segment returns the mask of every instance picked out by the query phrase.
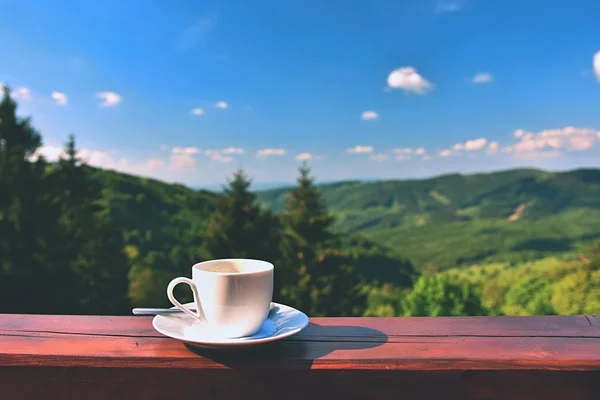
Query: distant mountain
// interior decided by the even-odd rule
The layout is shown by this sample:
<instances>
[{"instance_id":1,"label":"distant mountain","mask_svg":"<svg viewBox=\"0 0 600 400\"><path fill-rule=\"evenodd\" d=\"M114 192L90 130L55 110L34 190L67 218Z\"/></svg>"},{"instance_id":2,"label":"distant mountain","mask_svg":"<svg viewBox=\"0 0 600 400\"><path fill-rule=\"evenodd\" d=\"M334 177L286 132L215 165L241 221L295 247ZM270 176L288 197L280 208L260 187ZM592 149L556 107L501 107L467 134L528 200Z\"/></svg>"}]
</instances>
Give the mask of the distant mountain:
<instances>
[{"instance_id":1,"label":"distant mountain","mask_svg":"<svg viewBox=\"0 0 600 400\"><path fill-rule=\"evenodd\" d=\"M325 200L337 219L336 227L343 231L357 233L406 255L421 268L440 269L491 261L520 261L558 254L571 254L594 239L600 237L600 169L584 169L554 173L533 169L516 169L506 171L468 175L452 174L421 180L395 180L368 182L351 181L320 185ZM283 209L289 188L259 191L258 196L263 205L277 211Z\"/></svg>"}]
</instances>

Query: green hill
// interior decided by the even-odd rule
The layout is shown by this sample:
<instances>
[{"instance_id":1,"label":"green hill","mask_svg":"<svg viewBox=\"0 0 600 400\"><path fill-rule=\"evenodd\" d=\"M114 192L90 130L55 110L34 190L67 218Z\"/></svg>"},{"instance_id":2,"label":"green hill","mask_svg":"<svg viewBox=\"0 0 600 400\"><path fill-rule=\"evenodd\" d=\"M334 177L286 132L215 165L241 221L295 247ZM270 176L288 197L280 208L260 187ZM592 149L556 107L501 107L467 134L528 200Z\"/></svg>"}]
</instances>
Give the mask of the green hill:
<instances>
[{"instance_id":1,"label":"green hill","mask_svg":"<svg viewBox=\"0 0 600 400\"><path fill-rule=\"evenodd\" d=\"M156 180L129 175L117 172L89 167L91 174L103 187L103 203L106 217L122 229L126 245L135 247L137 253L155 259L157 264L163 268L177 268L171 264L181 264L181 256L172 253L191 247L201 248L200 236L204 231L218 194L204 190L194 190L179 184L170 184ZM344 250L356 260L358 270L363 280L368 281L390 282L403 287L411 286L414 275L412 264L404 257L385 246L377 244L359 234L344 235ZM181 266L184 270L187 265Z\"/></svg>"},{"instance_id":2,"label":"green hill","mask_svg":"<svg viewBox=\"0 0 600 400\"><path fill-rule=\"evenodd\" d=\"M412 275L409 260L419 269L440 270L461 266L493 262L519 263L548 256L565 257L578 252L600 236L600 170L586 169L555 173L531 169L517 169L492 173L467 175L453 174L421 180L397 180L370 182L350 181L319 185L330 210L336 218L336 229L345 233L348 252L356 256L363 279L407 283ZM122 228L126 243L144 254L155 252L166 254L181 246L200 246L199 237L205 228L217 194L206 190L194 190L187 187L100 169L91 168L92 174L103 186L106 217ZM280 212L290 187L258 191L259 200L265 206Z\"/></svg>"},{"instance_id":3,"label":"green hill","mask_svg":"<svg viewBox=\"0 0 600 400\"><path fill-rule=\"evenodd\" d=\"M357 233L382 245L388 246L408 256L418 267L436 270L477 263L496 261L520 262L550 255L567 255L577 251L600 236L600 169L585 169L556 173L532 169L516 169L500 172L468 175L452 174L421 180L394 180L363 183L355 181L321 185L320 188L327 203L337 220L336 227L343 231ZM288 188L259 191L260 202L276 211L282 209Z\"/></svg>"},{"instance_id":4,"label":"green hill","mask_svg":"<svg viewBox=\"0 0 600 400\"><path fill-rule=\"evenodd\" d=\"M90 168L92 177L101 183L103 188L103 200L106 217L122 229L126 244L135 246L141 251L145 252L151 250L170 250L173 246L194 241L199 234L204 231L210 214L213 210L213 204L216 194L203 190L196 191L179 184L170 184L152 179L139 177L108 170Z\"/></svg>"}]
</instances>

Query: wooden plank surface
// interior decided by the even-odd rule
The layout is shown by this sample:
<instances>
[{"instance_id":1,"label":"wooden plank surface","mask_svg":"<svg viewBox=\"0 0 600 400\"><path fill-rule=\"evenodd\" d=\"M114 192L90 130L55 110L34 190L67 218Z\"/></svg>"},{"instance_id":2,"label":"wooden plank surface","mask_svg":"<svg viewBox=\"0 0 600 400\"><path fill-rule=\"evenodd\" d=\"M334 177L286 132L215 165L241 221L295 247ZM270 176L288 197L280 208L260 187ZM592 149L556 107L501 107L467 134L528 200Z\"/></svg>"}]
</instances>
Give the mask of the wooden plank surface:
<instances>
[{"instance_id":1,"label":"wooden plank surface","mask_svg":"<svg viewBox=\"0 0 600 400\"><path fill-rule=\"evenodd\" d=\"M325 336L347 336L363 340L368 332L373 335L384 335L388 337L405 336L500 336L508 337L519 336L600 337L600 317L586 316L558 316L516 317L505 316L501 317L449 317L397 318L311 318L311 325L294 338L300 340L312 335ZM87 333L104 335L165 337L151 327L152 317L138 316L72 316L0 314L0 331L19 331L68 333L83 334Z\"/></svg>"},{"instance_id":2,"label":"wooden plank surface","mask_svg":"<svg viewBox=\"0 0 600 400\"><path fill-rule=\"evenodd\" d=\"M232 352L197 351L154 331L150 317L116 317L13 315L0 315L0 393L12 394L8 398L28 398L41 395L45 398L149 398L246 398L251 394L260 398L302 398L409 398L542 398L597 399L600 392L600 319L590 316L535 317L411 318L314 318L306 329L294 337L257 349Z\"/></svg>"}]
</instances>

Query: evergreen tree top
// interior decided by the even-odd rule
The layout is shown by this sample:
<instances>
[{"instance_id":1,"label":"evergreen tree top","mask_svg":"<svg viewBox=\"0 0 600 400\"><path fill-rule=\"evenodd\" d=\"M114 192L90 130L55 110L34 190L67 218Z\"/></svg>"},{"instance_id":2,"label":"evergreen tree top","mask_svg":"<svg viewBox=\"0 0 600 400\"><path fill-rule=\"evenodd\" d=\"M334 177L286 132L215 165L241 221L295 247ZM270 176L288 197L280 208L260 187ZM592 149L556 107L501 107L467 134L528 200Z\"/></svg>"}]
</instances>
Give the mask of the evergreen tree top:
<instances>
[{"instance_id":1,"label":"evergreen tree top","mask_svg":"<svg viewBox=\"0 0 600 400\"><path fill-rule=\"evenodd\" d=\"M41 145L41 136L31 125L30 118L19 118L16 113L17 108L17 104L12 97L10 88L5 86L3 92L3 96L0 102L0 154L4 154L12 157L16 157L24 161L29 159Z\"/></svg>"},{"instance_id":2,"label":"evergreen tree top","mask_svg":"<svg viewBox=\"0 0 600 400\"><path fill-rule=\"evenodd\" d=\"M329 219L327 209L325 203L322 198L320 193L314 184L314 180L310 175L310 169L305 161L299 169L298 187L291 192L287 200L286 212L298 212L304 209L304 213L312 215L314 217L319 217Z\"/></svg>"},{"instance_id":3,"label":"evergreen tree top","mask_svg":"<svg viewBox=\"0 0 600 400\"><path fill-rule=\"evenodd\" d=\"M254 201L256 197L255 193L250 191L251 181L243 170L244 169L238 169L234 174L232 179L228 181L228 185L223 189L225 198L234 199L238 202L240 201L250 203Z\"/></svg>"},{"instance_id":4,"label":"evergreen tree top","mask_svg":"<svg viewBox=\"0 0 600 400\"><path fill-rule=\"evenodd\" d=\"M238 169L234 174L232 179L228 181L229 186L225 190L234 191L238 190L241 191L248 191L251 185L251 181L244 171L243 169Z\"/></svg>"},{"instance_id":5,"label":"evergreen tree top","mask_svg":"<svg viewBox=\"0 0 600 400\"><path fill-rule=\"evenodd\" d=\"M3 91L2 99L0 102L0 123L3 127L13 125L17 123L17 117L16 113L17 105L13 98L11 96L11 90L8 86L4 86ZM6 136L6 133L0 131L0 135ZM5 139L1 137L0 138Z\"/></svg>"},{"instance_id":6,"label":"evergreen tree top","mask_svg":"<svg viewBox=\"0 0 600 400\"><path fill-rule=\"evenodd\" d=\"M262 210L255 200L255 194L249 190L251 182L242 169L235 172L228 186L224 188L224 195L217 199L215 212L211 215L207 228L203 236L203 245L212 258L229 258L233 257L256 258L271 260L275 260L277 246L272 245L277 241L276 231L278 227L277 221L269 211Z\"/></svg>"},{"instance_id":7,"label":"evergreen tree top","mask_svg":"<svg viewBox=\"0 0 600 400\"><path fill-rule=\"evenodd\" d=\"M77 167L83 164L82 160L78 156L78 151L76 145L74 134L70 134L67 141L65 145L64 151L65 157L59 160L59 164L70 167Z\"/></svg>"},{"instance_id":8,"label":"evergreen tree top","mask_svg":"<svg viewBox=\"0 0 600 400\"><path fill-rule=\"evenodd\" d=\"M297 182L300 187L308 187L313 186L314 179L310 176L311 169L308 166L307 162L305 161L304 161L299 169L299 173L300 173L299 177L297 178Z\"/></svg>"},{"instance_id":9,"label":"evergreen tree top","mask_svg":"<svg viewBox=\"0 0 600 400\"><path fill-rule=\"evenodd\" d=\"M67 142L65 152L68 157L69 160L77 159L77 152L75 143L75 139L73 134L70 134Z\"/></svg>"},{"instance_id":10,"label":"evergreen tree top","mask_svg":"<svg viewBox=\"0 0 600 400\"><path fill-rule=\"evenodd\" d=\"M286 203L286 207L281 216L283 222L286 227L312 246L317 246L334 237L329 229L334 219L330 216L320 193L314 184L313 179L310 175L310 170L305 161L299 169L298 186L290 193Z\"/></svg>"}]
</instances>

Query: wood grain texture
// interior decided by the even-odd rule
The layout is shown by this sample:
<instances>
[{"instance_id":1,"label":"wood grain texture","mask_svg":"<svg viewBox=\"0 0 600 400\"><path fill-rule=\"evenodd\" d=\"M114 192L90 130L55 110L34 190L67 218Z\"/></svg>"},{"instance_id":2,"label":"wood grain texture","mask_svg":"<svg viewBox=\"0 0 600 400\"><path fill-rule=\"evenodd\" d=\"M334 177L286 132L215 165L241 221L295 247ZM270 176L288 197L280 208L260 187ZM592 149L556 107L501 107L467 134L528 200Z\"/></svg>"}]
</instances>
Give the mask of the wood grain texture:
<instances>
[{"instance_id":1,"label":"wood grain texture","mask_svg":"<svg viewBox=\"0 0 600 400\"><path fill-rule=\"evenodd\" d=\"M322 336L334 336L345 335L362 340L364 335L357 335L352 331L358 328L372 329L389 337L398 336L564 336L579 336L600 337L600 317L586 316L558 316L516 317L504 316L502 317L442 317L402 318L311 318L313 327L309 327L293 338L300 340L315 333L314 327L337 327L335 330L327 329L320 330L318 334ZM108 317L86 316L0 314L0 331L17 331L71 333L84 333L123 336L141 336L164 337L152 328L151 323L152 317L139 316L137 317L121 316Z\"/></svg>"},{"instance_id":2,"label":"wood grain texture","mask_svg":"<svg viewBox=\"0 0 600 400\"><path fill-rule=\"evenodd\" d=\"M600 318L591 316L542 317L405 318L314 318L306 329L298 335L257 349L232 352L194 350L155 331L151 325L151 317L114 317L23 315L0 315L0 392L3 398L96 398L100 399L141 398L145 399L164 398L278 398L425 398L597 399L600 391Z\"/></svg>"}]
</instances>

